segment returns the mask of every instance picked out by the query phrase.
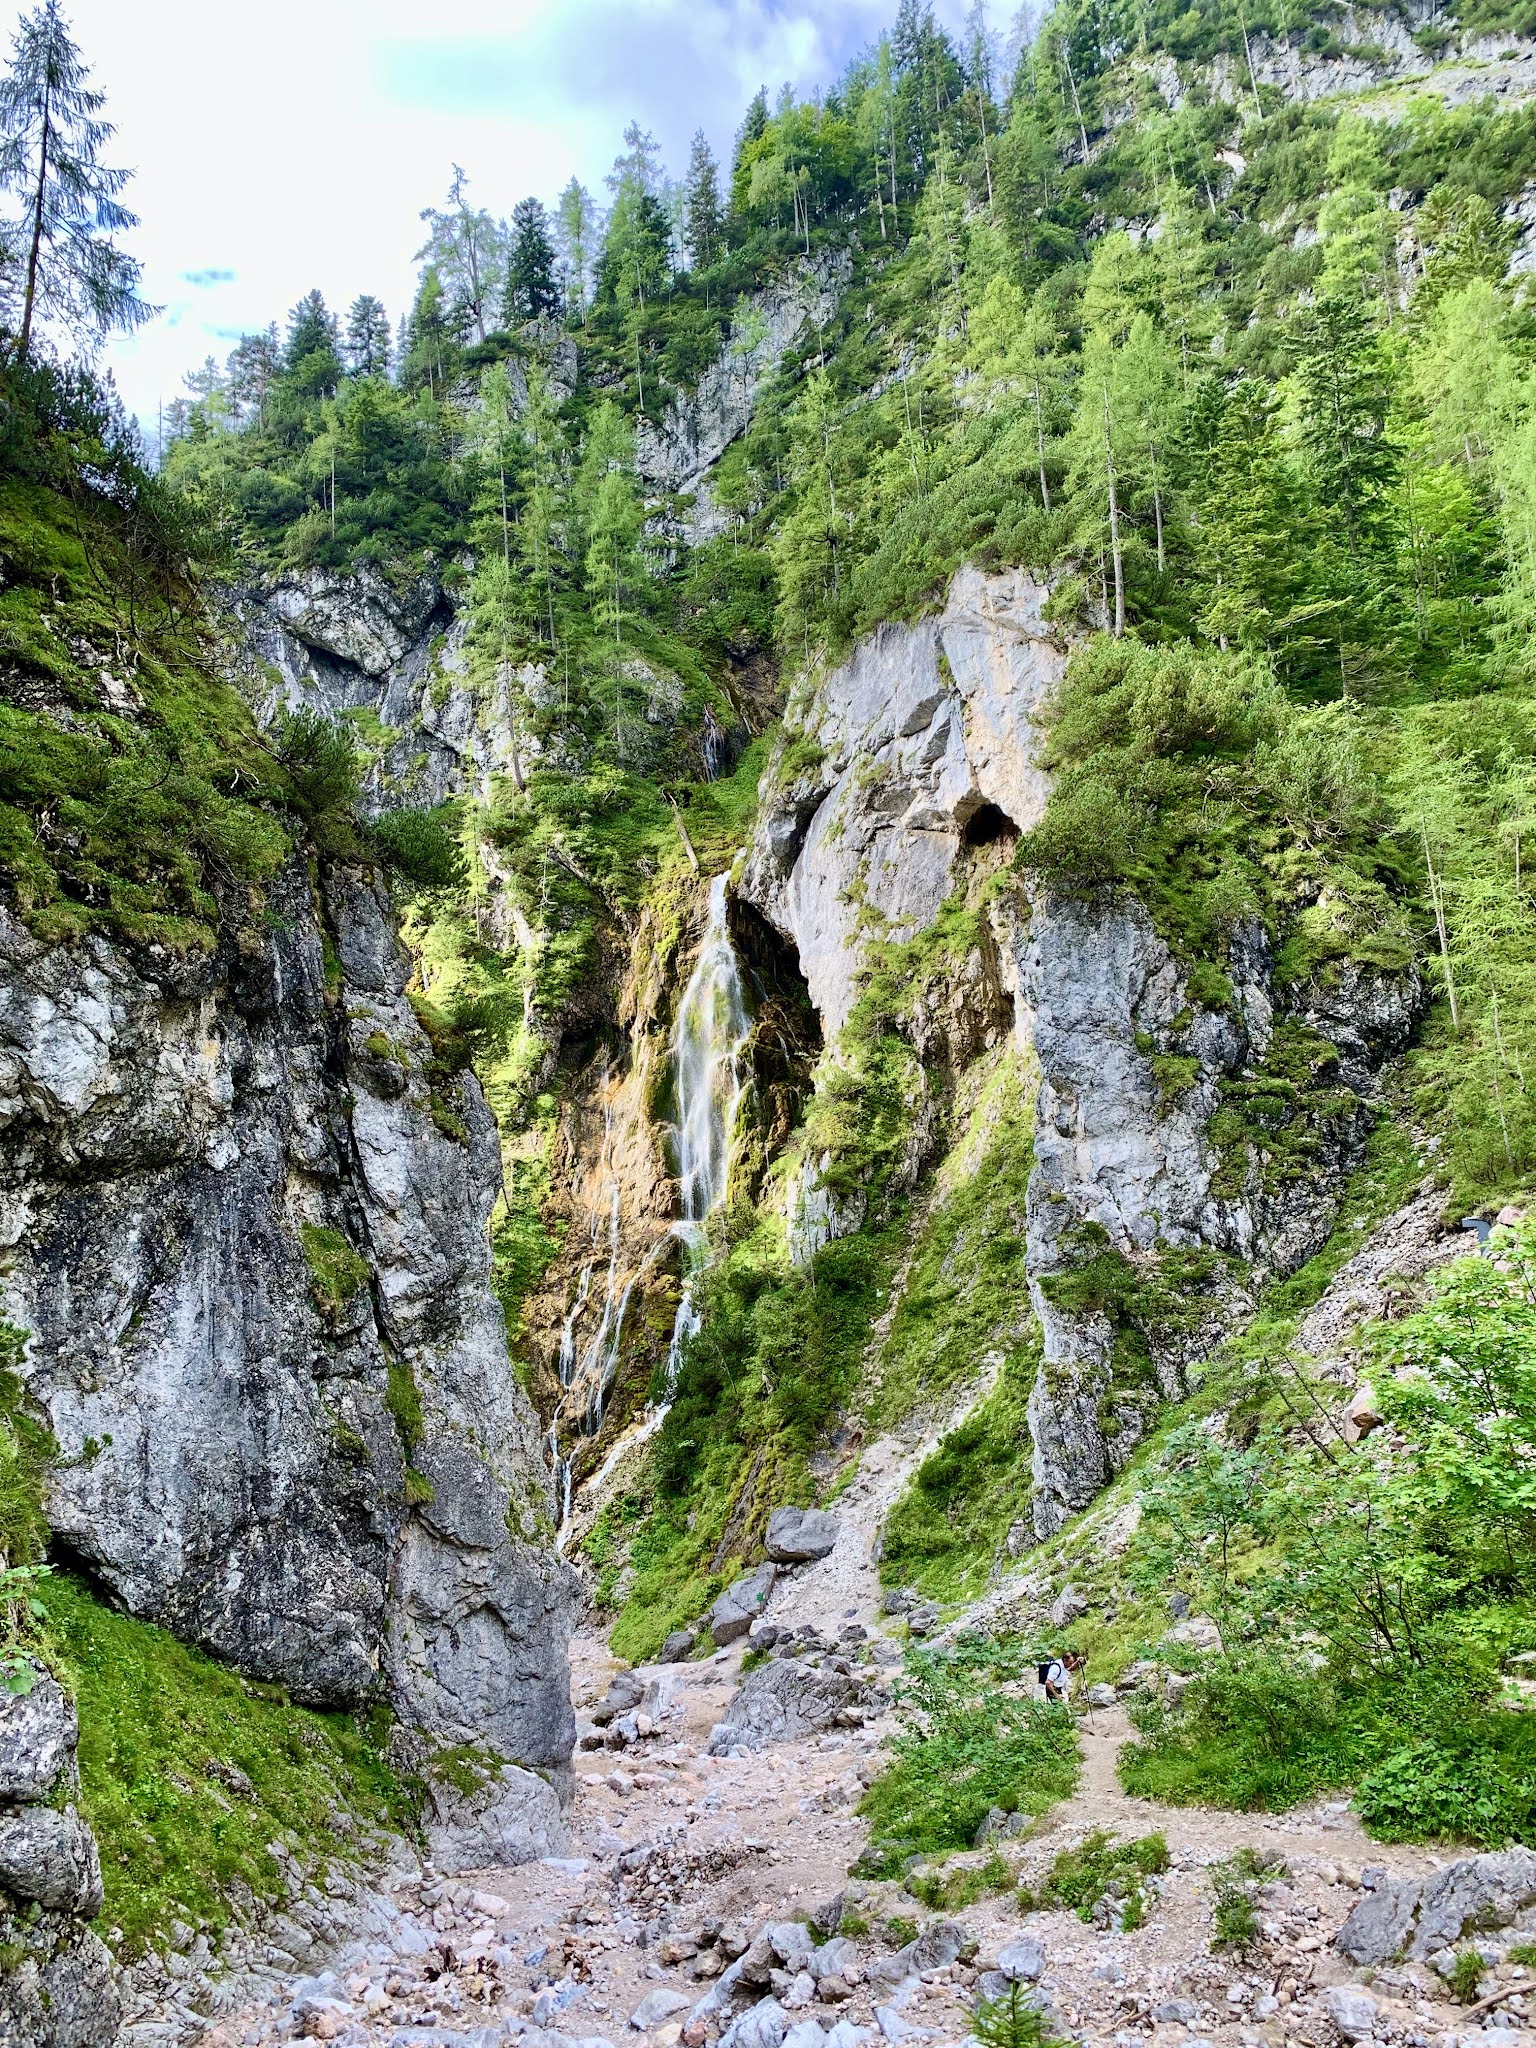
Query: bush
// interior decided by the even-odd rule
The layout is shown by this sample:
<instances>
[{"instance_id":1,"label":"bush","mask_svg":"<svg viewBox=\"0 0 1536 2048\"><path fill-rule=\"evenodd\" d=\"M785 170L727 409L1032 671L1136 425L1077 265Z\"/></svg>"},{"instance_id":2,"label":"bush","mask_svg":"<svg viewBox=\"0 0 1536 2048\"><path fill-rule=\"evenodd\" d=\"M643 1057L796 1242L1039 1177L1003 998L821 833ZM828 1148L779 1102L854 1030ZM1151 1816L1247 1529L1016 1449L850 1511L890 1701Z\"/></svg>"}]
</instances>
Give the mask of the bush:
<instances>
[{"instance_id":1,"label":"bush","mask_svg":"<svg viewBox=\"0 0 1536 2048\"><path fill-rule=\"evenodd\" d=\"M369 836L379 860L407 882L418 889L444 889L461 887L466 878L467 866L463 849L445 826L442 812L414 809L386 811L372 824Z\"/></svg>"},{"instance_id":2,"label":"bush","mask_svg":"<svg viewBox=\"0 0 1536 2048\"><path fill-rule=\"evenodd\" d=\"M905 1699L916 1709L917 1726L893 1742L894 1761L868 1791L859 1809L870 1821L871 1840L859 1867L872 1876L894 1875L911 1855L970 1848L990 1810L1037 1815L1073 1792L1078 1778L1079 1754L1073 1718L1063 1705L1013 1699L989 1687L963 1664L932 1653L913 1654Z\"/></svg>"}]
</instances>

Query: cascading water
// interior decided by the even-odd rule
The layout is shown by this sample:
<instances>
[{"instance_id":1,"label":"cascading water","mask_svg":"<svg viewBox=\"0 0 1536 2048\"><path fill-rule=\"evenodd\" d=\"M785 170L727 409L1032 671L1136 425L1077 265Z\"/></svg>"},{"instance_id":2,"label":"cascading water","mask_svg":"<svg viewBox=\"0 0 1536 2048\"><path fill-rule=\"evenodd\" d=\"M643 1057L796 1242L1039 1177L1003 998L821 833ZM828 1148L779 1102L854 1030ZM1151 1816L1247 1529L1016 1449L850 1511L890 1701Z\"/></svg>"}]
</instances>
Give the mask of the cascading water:
<instances>
[{"instance_id":1,"label":"cascading water","mask_svg":"<svg viewBox=\"0 0 1536 2048\"><path fill-rule=\"evenodd\" d=\"M727 1193L732 1139L744 1088L742 1058L751 1026L740 974L727 923L727 877L722 873L711 885L708 923L699 958L679 1009L673 1036L674 1081L678 1114L675 1130L682 1214L673 1231L685 1241L686 1269L668 1357L663 1407L673 1394L684 1345L697 1331L696 1284L708 1261L707 1219Z\"/></svg>"},{"instance_id":2,"label":"cascading water","mask_svg":"<svg viewBox=\"0 0 1536 2048\"><path fill-rule=\"evenodd\" d=\"M727 877L722 873L711 884L708 919L700 953L678 1009L671 1045L677 1118L673 1131L678 1167L681 1214L669 1233L684 1242L685 1272L659 1401L615 1444L590 1484L599 1489L628 1450L653 1435L664 1419L675 1389L684 1347L701 1325L696 1300L698 1284L709 1262L708 1219L727 1194L734 1129L746 1085L744 1053L752 1025L727 920ZM589 1435L601 1422L601 1404L612 1378L625 1308L638 1273L620 1290L616 1285L616 1258L610 1254L608 1290L618 1302L606 1340L610 1352L605 1371L591 1378L583 1367L567 1378L567 1339L562 1342L561 1368L563 1384L584 1380L597 1388L597 1404L584 1419ZM570 1461L556 1461L557 1483L562 1484L562 1544L570 1515ZM566 1327L568 1334L585 1301L583 1280ZM606 1304L603 1320L586 1357L609 1329L610 1319ZM616 1187L612 1245L617 1246Z\"/></svg>"}]
</instances>

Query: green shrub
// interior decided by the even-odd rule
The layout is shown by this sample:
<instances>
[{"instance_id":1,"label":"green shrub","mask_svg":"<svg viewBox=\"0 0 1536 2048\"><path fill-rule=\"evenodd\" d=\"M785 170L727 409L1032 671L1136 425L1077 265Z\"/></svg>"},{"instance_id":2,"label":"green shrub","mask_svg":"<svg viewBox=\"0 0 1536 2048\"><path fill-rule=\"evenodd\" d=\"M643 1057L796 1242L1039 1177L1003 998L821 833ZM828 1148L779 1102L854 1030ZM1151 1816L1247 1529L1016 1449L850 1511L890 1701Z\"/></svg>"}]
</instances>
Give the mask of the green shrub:
<instances>
[{"instance_id":1,"label":"green shrub","mask_svg":"<svg viewBox=\"0 0 1536 2048\"><path fill-rule=\"evenodd\" d=\"M462 847L446 827L442 812L403 808L383 812L370 827L369 837L376 853L383 863L416 889L451 889L461 887L467 878L467 865Z\"/></svg>"},{"instance_id":2,"label":"green shrub","mask_svg":"<svg viewBox=\"0 0 1536 2048\"><path fill-rule=\"evenodd\" d=\"M1132 1840L1119 1840L1103 1829L1093 1829L1078 1846L1059 1852L1039 1886L1019 1895L1021 1911L1066 1907L1088 1923L1098 1902L1106 1897L1117 1907L1122 1928L1143 1925L1148 1901L1145 1879L1165 1872L1170 1865L1166 1838L1159 1832Z\"/></svg>"},{"instance_id":3,"label":"green shrub","mask_svg":"<svg viewBox=\"0 0 1536 2048\"><path fill-rule=\"evenodd\" d=\"M414 1453L424 1436L424 1416L420 1394L412 1369L407 1361L392 1359L387 1368L385 1405L394 1421L402 1445L408 1456Z\"/></svg>"},{"instance_id":4,"label":"green shrub","mask_svg":"<svg viewBox=\"0 0 1536 2048\"><path fill-rule=\"evenodd\" d=\"M893 1875L912 1855L969 1848L991 1808L1036 1815L1070 1794L1077 1783L1079 1756L1075 1726L1065 1707L1015 1699L994 1690L964 1664L933 1653L913 1653L905 1697L916 1712L917 1726L894 1741L892 1763L867 1791L859 1810L869 1820L871 1840L859 1867L870 1875Z\"/></svg>"}]
</instances>

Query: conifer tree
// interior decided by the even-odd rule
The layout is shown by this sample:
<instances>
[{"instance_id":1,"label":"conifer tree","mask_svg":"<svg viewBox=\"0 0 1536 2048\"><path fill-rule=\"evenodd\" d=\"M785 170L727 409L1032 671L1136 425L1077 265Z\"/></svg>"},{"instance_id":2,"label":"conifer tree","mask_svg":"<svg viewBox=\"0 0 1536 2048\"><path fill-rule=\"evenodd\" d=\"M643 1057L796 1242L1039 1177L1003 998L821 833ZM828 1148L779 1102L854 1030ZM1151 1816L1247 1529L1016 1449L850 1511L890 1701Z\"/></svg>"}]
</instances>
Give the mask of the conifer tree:
<instances>
[{"instance_id":1,"label":"conifer tree","mask_svg":"<svg viewBox=\"0 0 1536 2048\"><path fill-rule=\"evenodd\" d=\"M519 201L512 213L510 245L502 313L503 325L510 329L528 321L552 317L560 310L560 295L555 273L556 259L545 208L535 196Z\"/></svg>"},{"instance_id":2,"label":"conifer tree","mask_svg":"<svg viewBox=\"0 0 1536 2048\"><path fill-rule=\"evenodd\" d=\"M685 195L685 231L690 264L696 270L707 269L721 252L722 218L717 164L706 136L701 128L693 137Z\"/></svg>"},{"instance_id":3,"label":"conifer tree","mask_svg":"<svg viewBox=\"0 0 1536 2048\"><path fill-rule=\"evenodd\" d=\"M391 354L391 329L386 309L376 297L364 293L355 300L348 314L343 353L347 368L355 375L366 377L387 375Z\"/></svg>"},{"instance_id":4,"label":"conifer tree","mask_svg":"<svg viewBox=\"0 0 1536 2048\"><path fill-rule=\"evenodd\" d=\"M100 154L116 130L100 118L104 97L89 86L89 72L54 0L46 3L22 19L13 39L11 65L0 82L0 187L18 197L23 212L0 236L0 284L18 314L16 354L27 355L38 318L104 333L137 328L156 311L139 297L140 264L114 245L111 236L138 223L118 199L131 173L102 164Z\"/></svg>"},{"instance_id":5,"label":"conifer tree","mask_svg":"<svg viewBox=\"0 0 1536 2048\"><path fill-rule=\"evenodd\" d=\"M290 310L284 357L284 368L292 372L308 357L322 353L337 359L339 352L338 324L328 309L322 293L314 288Z\"/></svg>"},{"instance_id":6,"label":"conifer tree","mask_svg":"<svg viewBox=\"0 0 1536 2048\"><path fill-rule=\"evenodd\" d=\"M597 214L590 193L573 177L560 195L554 224L566 318L573 322L578 318L585 320L588 303L590 276L595 256L599 229Z\"/></svg>"},{"instance_id":7,"label":"conifer tree","mask_svg":"<svg viewBox=\"0 0 1536 2048\"><path fill-rule=\"evenodd\" d=\"M471 207L467 194L469 181L462 168L454 164L445 209L425 208L420 217L429 227L428 239L415 256L435 268L444 295L446 319L480 343L485 340L492 307L499 304L504 278L506 252L504 232L484 209Z\"/></svg>"}]
</instances>

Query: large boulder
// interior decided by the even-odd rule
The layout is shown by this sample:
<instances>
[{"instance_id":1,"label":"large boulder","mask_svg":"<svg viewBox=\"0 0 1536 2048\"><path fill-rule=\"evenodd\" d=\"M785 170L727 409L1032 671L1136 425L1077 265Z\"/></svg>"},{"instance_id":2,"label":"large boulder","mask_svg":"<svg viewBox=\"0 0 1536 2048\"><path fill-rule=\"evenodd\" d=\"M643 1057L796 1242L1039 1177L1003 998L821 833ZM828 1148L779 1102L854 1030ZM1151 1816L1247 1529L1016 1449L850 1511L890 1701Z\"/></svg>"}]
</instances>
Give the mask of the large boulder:
<instances>
[{"instance_id":1,"label":"large boulder","mask_svg":"<svg viewBox=\"0 0 1536 2048\"><path fill-rule=\"evenodd\" d=\"M103 1895L101 1874L95 1841L88 1826L70 1809L59 1811L47 1806L32 1806L0 1817L0 1886L17 1899L38 1904L46 1910L90 1919L101 1909Z\"/></svg>"},{"instance_id":2,"label":"large boulder","mask_svg":"<svg viewBox=\"0 0 1536 2048\"><path fill-rule=\"evenodd\" d=\"M712 1731L708 1745L709 1754L723 1755L738 1747L756 1751L774 1743L795 1740L835 1725L843 1714L854 1715L864 1695L859 1679L830 1665L782 1657L748 1672L721 1722Z\"/></svg>"},{"instance_id":3,"label":"large boulder","mask_svg":"<svg viewBox=\"0 0 1536 2048\"><path fill-rule=\"evenodd\" d=\"M765 1547L769 1559L778 1563L791 1564L818 1560L829 1555L835 1546L840 1528L838 1516L824 1510L786 1506L774 1510L769 1519Z\"/></svg>"},{"instance_id":4,"label":"large boulder","mask_svg":"<svg viewBox=\"0 0 1536 2048\"><path fill-rule=\"evenodd\" d=\"M708 1626L716 1645L722 1647L747 1635L752 1623L763 1611L771 1594L777 1575L777 1566L770 1560L736 1581L717 1598L709 1613Z\"/></svg>"}]
</instances>

